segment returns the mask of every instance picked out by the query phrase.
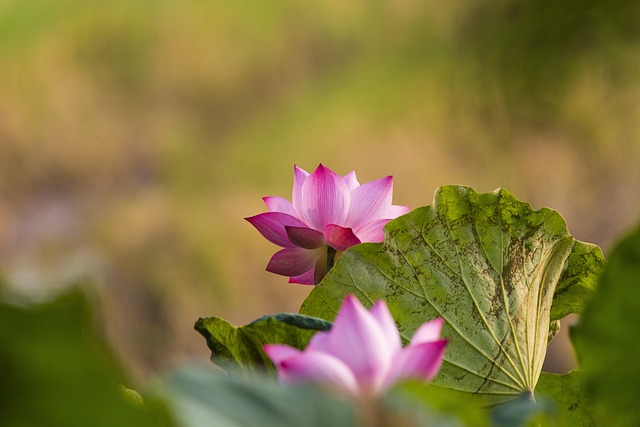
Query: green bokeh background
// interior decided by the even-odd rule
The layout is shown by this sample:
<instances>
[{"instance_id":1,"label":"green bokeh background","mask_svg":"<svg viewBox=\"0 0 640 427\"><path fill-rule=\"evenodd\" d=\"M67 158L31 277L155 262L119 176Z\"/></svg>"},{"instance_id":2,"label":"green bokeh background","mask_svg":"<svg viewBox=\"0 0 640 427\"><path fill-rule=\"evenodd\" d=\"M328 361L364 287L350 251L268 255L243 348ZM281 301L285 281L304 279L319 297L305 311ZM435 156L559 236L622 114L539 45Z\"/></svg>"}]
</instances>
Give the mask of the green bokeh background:
<instances>
[{"instance_id":1,"label":"green bokeh background","mask_svg":"<svg viewBox=\"0 0 640 427\"><path fill-rule=\"evenodd\" d=\"M88 279L97 287L105 332L122 362L141 382L187 359L207 360L207 346L192 328L196 318L215 315L241 325L270 312L296 311L309 290L263 271L275 248L241 218L264 211L260 196L290 196L294 163L310 171L320 162L343 174L355 168L362 183L391 173L395 178L394 202L415 207L430 204L437 186L463 183L483 192L502 186L537 209L545 205L561 212L575 238L601 245L606 252L615 236L638 218L640 185L640 4L627 1L573 0L562 2L519 0L438 2L429 0L266 1L138 0L0 0L0 274L10 292L40 299L77 280ZM566 371L572 364L566 341L555 339L551 370Z\"/></svg>"}]
</instances>

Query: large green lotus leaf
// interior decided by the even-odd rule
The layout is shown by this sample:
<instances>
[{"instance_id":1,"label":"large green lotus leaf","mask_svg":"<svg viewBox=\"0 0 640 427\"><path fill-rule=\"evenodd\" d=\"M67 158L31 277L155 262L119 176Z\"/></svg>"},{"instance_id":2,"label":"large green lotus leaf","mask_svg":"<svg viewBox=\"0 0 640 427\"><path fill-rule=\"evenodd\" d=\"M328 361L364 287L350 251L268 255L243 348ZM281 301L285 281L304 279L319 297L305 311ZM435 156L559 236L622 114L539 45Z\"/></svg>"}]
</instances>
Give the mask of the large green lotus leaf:
<instances>
[{"instance_id":1,"label":"large green lotus leaf","mask_svg":"<svg viewBox=\"0 0 640 427\"><path fill-rule=\"evenodd\" d=\"M301 349L305 347L312 335L317 331L330 329L331 324L321 319L296 314L282 313L265 316L245 326L235 327L219 317L201 318L195 323L195 329L205 337L207 344L211 351L211 361L226 370L241 370L245 375L250 376L268 371L273 372L273 365L262 349L264 344L283 343Z\"/></svg>"},{"instance_id":2,"label":"large green lotus leaf","mask_svg":"<svg viewBox=\"0 0 640 427\"><path fill-rule=\"evenodd\" d=\"M640 395L640 340L637 335L640 324L640 224L616 245L608 258L608 264L601 277L600 283L595 295L572 334L576 352L584 373L587 389L593 400L593 405L599 425L614 426L627 426L638 425L640 421L640 407L637 400Z\"/></svg>"},{"instance_id":3,"label":"large green lotus leaf","mask_svg":"<svg viewBox=\"0 0 640 427\"><path fill-rule=\"evenodd\" d=\"M540 374L549 337L557 331L557 318L572 312L579 312L593 292L596 277L604 262L600 249L571 238L561 214L546 208L535 211L503 189L481 194L462 186L445 186L436 191L433 205L417 209L389 223L385 228L386 237L383 243L358 245L346 251L326 277L311 293L301 308L301 313L331 320L335 316L345 295L354 294L368 305L379 299L385 299L406 342L421 324L436 317L445 318L443 334L449 341L442 369L434 381L439 386L471 393L486 404L498 403L533 391Z\"/></svg>"}]
</instances>

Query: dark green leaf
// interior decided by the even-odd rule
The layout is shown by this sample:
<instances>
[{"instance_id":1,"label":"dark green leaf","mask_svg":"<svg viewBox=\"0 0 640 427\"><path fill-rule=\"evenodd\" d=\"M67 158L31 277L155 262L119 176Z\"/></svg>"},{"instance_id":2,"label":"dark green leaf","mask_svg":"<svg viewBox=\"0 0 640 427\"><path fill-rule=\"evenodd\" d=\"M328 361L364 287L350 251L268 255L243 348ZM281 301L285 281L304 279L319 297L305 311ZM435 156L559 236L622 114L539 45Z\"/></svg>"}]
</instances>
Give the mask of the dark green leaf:
<instances>
[{"instance_id":1,"label":"dark green leaf","mask_svg":"<svg viewBox=\"0 0 640 427\"><path fill-rule=\"evenodd\" d=\"M262 349L265 344L283 343L300 349L304 348L313 334L318 331L325 331L330 329L331 323L321 319L295 314L283 313L274 315L265 316L247 325L240 327L234 327L224 320L216 317L202 318L197 321L195 329L205 337L208 346L212 352L211 359L214 363L227 370L235 370L239 368L247 375L252 375L266 371L273 371L273 365Z\"/></svg>"},{"instance_id":2,"label":"dark green leaf","mask_svg":"<svg viewBox=\"0 0 640 427\"><path fill-rule=\"evenodd\" d=\"M382 244L360 244L345 252L320 285L313 290L300 309L302 313L329 319L334 317L345 295L352 293L369 305L378 299L385 299L406 342L421 324L436 317L443 317L446 323L442 333L449 341L442 369L434 381L439 386L471 393L485 403L492 404L515 398L534 389L541 371L549 335L557 329L550 316L580 310L594 285L595 276L603 264L599 248L578 242L571 237L563 219L557 212L545 208L535 211L503 189L481 194L463 186L445 186L436 191L433 206L422 207L389 223L385 228L386 238ZM553 303L558 289L562 291Z\"/></svg>"},{"instance_id":3,"label":"dark green leaf","mask_svg":"<svg viewBox=\"0 0 640 427\"><path fill-rule=\"evenodd\" d=\"M637 401L640 394L640 339L638 339L638 329L640 325L640 226L633 231L615 246L609 258L607 266L601 278L599 286L591 303L586 309L580 323L574 330L572 335L578 357L584 372L587 388L593 399L595 412L600 425L615 426L637 425L640 418L640 406Z\"/></svg>"}]
</instances>

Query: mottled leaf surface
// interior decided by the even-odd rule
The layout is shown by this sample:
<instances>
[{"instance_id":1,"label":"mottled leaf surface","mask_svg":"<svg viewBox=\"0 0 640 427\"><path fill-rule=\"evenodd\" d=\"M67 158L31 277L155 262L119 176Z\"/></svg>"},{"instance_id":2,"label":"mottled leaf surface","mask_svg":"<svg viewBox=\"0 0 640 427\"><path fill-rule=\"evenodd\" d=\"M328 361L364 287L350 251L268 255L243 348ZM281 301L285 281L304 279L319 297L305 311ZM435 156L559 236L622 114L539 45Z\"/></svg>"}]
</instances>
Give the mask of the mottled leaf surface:
<instances>
[{"instance_id":1,"label":"mottled leaf surface","mask_svg":"<svg viewBox=\"0 0 640 427\"><path fill-rule=\"evenodd\" d=\"M575 370L565 374L555 374L542 372L537 385L535 393L538 401L540 397L551 399L554 404L554 417L555 425L562 426L582 426L586 427L596 425L593 418L591 403L588 399L584 385L584 377L581 371Z\"/></svg>"},{"instance_id":2,"label":"mottled leaf surface","mask_svg":"<svg viewBox=\"0 0 640 427\"><path fill-rule=\"evenodd\" d=\"M604 267L604 259L601 251L598 246L578 241L574 241L574 245L569 257L565 263L565 268L562 273L554 294L550 315L551 320L559 320L572 313L582 313L586 306L590 301L595 290L598 279Z\"/></svg>"},{"instance_id":3,"label":"mottled leaf surface","mask_svg":"<svg viewBox=\"0 0 640 427\"><path fill-rule=\"evenodd\" d=\"M599 248L576 241L571 236L561 215L547 207L536 211L503 189L480 194L464 186L445 186L436 191L433 205L420 208L387 224L384 243L358 245L346 251L322 282L311 293L302 306L301 313L332 320L346 294L354 294L368 305L381 298L386 300L405 342L421 324L436 317L443 317L446 323L442 334L449 339L443 367L434 382L440 386L473 394L488 405L515 398L525 392L532 392L539 378L549 336L558 329L554 320L567 313L580 311L595 287L595 279L604 262Z\"/></svg>"},{"instance_id":4,"label":"mottled leaf surface","mask_svg":"<svg viewBox=\"0 0 640 427\"><path fill-rule=\"evenodd\" d=\"M240 370L248 375L274 370L273 365L262 349L264 344L283 343L297 348L303 349L313 334L317 331L330 329L331 323L321 319L296 314L283 313L265 316L245 326L235 327L219 317L201 318L196 322L195 329L205 337L208 346L212 353L211 358L212 362L227 370Z\"/></svg>"}]
</instances>

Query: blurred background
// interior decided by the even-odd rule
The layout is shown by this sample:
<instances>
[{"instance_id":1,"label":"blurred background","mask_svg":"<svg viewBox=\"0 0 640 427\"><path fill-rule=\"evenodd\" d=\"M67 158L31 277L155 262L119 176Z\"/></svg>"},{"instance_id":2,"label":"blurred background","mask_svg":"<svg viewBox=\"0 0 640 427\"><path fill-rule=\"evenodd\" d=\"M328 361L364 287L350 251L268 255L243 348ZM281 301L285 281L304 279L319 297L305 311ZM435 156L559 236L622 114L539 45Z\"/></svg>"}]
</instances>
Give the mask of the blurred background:
<instances>
[{"instance_id":1,"label":"blurred background","mask_svg":"<svg viewBox=\"0 0 640 427\"><path fill-rule=\"evenodd\" d=\"M105 333L120 359L141 383L186 360L208 360L205 342L192 328L197 318L215 315L241 325L270 312L295 311L311 289L263 271L276 247L262 238L243 218L265 211L262 195L290 196L294 163L311 171L321 162L343 175L355 168L361 183L394 174L394 203L416 207L430 204L437 186L464 183L484 192L503 186L536 209L547 205L563 214L574 237L600 245L606 253L614 238L640 216L640 3L622 0L493 0L438 2L430 0L218 1L188 0L0 0L0 278L6 291L31 299L44 299L72 283L90 282L103 318ZM554 340L546 369L564 373L575 363L565 337Z\"/></svg>"}]
</instances>

